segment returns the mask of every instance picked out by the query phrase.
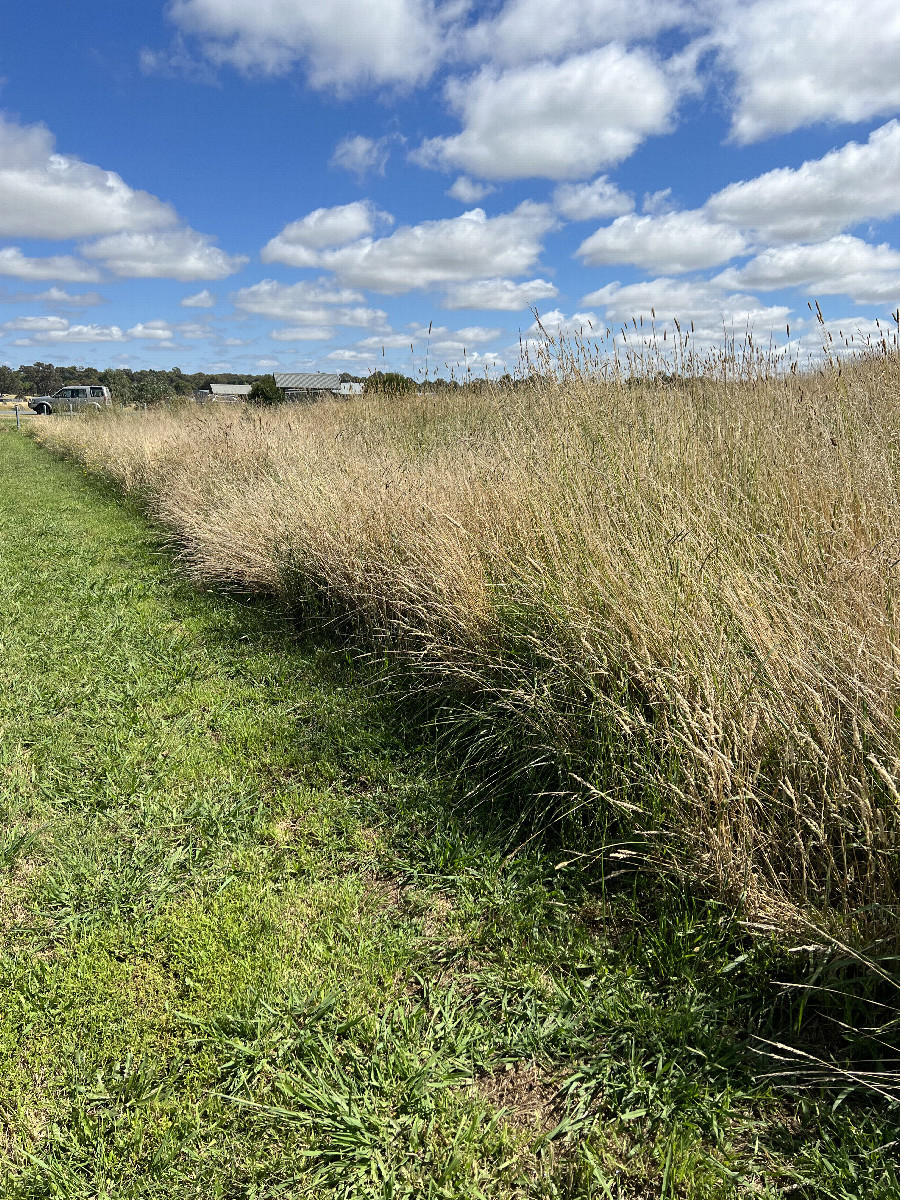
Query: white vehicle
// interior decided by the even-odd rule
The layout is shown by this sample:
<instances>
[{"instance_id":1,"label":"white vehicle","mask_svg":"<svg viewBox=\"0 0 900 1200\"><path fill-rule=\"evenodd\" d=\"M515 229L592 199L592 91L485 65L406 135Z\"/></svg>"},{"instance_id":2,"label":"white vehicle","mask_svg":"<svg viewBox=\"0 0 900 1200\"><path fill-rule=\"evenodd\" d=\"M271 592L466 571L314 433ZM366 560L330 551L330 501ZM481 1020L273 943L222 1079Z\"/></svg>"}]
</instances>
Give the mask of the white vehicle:
<instances>
[{"instance_id":1,"label":"white vehicle","mask_svg":"<svg viewBox=\"0 0 900 1200\"><path fill-rule=\"evenodd\" d=\"M66 385L52 395L30 398L29 407L39 415L49 415L55 412L63 412L93 410L99 410L112 402L109 389L104 386L92 384L88 385Z\"/></svg>"}]
</instances>

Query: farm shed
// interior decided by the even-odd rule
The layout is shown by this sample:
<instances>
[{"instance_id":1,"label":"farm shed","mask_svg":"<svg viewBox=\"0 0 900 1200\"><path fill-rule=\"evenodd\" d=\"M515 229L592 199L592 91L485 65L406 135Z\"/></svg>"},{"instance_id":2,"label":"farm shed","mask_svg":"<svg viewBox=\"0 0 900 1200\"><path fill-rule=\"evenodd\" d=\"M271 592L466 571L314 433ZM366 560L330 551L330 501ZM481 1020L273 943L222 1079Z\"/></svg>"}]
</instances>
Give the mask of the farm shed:
<instances>
[{"instance_id":1,"label":"farm shed","mask_svg":"<svg viewBox=\"0 0 900 1200\"><path fill-rule=\"evenodd\" d=\"M341 385L341 378L339 374L320 373L275 373L274 377L276 385L284 392L286 400L307 400L326 393L339 393Z\"/></svg>"},{"instance_id":2,"label":"farm shed","mask_svg":"<svg viewBox=\"0 0 900 1200\"><path fill-rule=\"evenodd\" d=\"M208 389L211 399L223 401L234 401L247 400L252 384L216 383L210 383Z\"/></svg>"}]
</instances>

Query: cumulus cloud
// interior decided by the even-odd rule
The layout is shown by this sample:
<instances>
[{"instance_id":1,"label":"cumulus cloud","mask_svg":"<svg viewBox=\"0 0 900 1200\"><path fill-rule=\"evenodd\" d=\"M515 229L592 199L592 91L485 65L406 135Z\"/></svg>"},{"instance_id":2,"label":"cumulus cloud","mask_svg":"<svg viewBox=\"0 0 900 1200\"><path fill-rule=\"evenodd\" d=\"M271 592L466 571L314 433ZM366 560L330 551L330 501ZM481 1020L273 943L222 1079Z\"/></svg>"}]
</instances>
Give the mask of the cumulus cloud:
<instances>
[{"instance_id":1,"label":"cumulus cloud","mask_svg":"<svg viewBox=\"0 0 900 1200\"><path fill-rule=\"evenodd\" d=\"M329 166L345 170L355 175L360 182L369 174L377 174L383 176L390 153L390 138L373 139L362 135L348 135L338 143L329 162Z\"/></svg>"},{"instance_id":2,"label":"cumulus cloud","mask_svg":"<svg viewBox=\"0 0 900 1200\"><path fill-rule=\"evenodd\" d=\"M363 296L358 291L337 287L325 280L303 281L289 285L268 279L235 292L231 298L236 308L244 313L299 323L317 324L329 322L337 318L321 316L335 307L348 313L353 305L358 316L369 312L369 317L360 323L364 325L376 321L383 326L387 316L380 310L362 308Z\"/></svg>"},{"instance_id":3,"label":"cumulus cloud","mask_svg":"<svg viewBox=\"0 0 900 1200\"><path fill-rule=\"evenodd\" d=\"M51 133L42 125L22 126L0 116L0 236L40 237L46 239L98 239L81 243L82 256L103 262L114 275L187 279L217 278L230 273L247 259L231 258L213 245L211 239L181 224L174 208L149 193L131 188L117 174L56 151ZM28 258L17 247L0 250L0 272L24 279L50 279L73 282L94 281L101 277L97 267L70 255Z\"/></svg>"},{"instance_id":4,"label":"cumulus cloud","mask_svg":"<svg viewBox=\"0 0 900 1200\"><path fill-rule=\"evenodd\" d=\"M274 238L269 241L260 253L264 263L280 262L295 267L317 266L320 261L320 253L323 249L341 246L373 233L377 227L393 223L389 214L379 211L370 201L356 201L345 205L328 208L318 208L300 219L289 224Z\"/></svg>"},{"instance_id":5,"label":"cumulus cloud","mask_svg":"<svg viewBox=\"0 0 900 1200\"><path fill-rule=\"evenodd\" d=\"M88 292L76 294L71 294L57 287L52 287L43 292L32 296L31 300L45 303L51 307L59 307L75 309L82 309L107 303L106 298L97 292Z\"/></svg>"},{"instance_id":6,"label":"cumulus cloud","mask_svg":"<svg viewBox=\"0 0 900 1200\"><path fill-rule=\"evenodd\" d=\"M894 120L873 131L865 145L852 141L818 159L805 162L798 168L778 168L748 181L733 183L711 197L705 207L713 219L754 231L762 238L787 241L824 239L864 220L886 218L900 212L900 122Z\"/></svg>"},{"instance_id":7,"label":"cumulus cloud","mask_svg":"<svg viewBox=\"0 0 900 1200\"><path fill-rule=\"evenodd\" d=\"M205 308L211 308L215 306L216 302L216 298L207 288L199 292L186 297L180 301L180 305L184 307Z\"/></svg>"},{"instance_id":8,"label":"cumulus cloud","mask_svg":"<svg viewBox=\"0 0 900 1200\"><path fill-rule=\"evenodd\" d=\"M172 341L173 333L170 323L164 320L152 320L147 322L140 322L127 330L127 336L131 338L153 341Z\"/></svg>"},{"instance_id":9,"label":"cumulus cloud","mask_svg":"<svg viewBox=\"0 0 900 1200\"><path fill-rule=\"evenodd\" d=\"M582 179L602 167L626 159L647 136L666 130L682 85L643 49L628 50L613 44L555 63L545 61L499 72L490 65L470 79L450 79L446 89L447 102L460 115L464 129L457 135L426 140L414 155L415 160L427 166L460 168L484 179L508 179L538 176L556 179Z\"/></svg>"},{"instance_id":10,"label":"cumulus cloud","mask_svg":"<svg viewBox=\"0 0 900 1200\"><path fill-rule=\"evenodd\" d=\"M900 252L885 244L875 246L850 235L840 235L818 244L795 244L768 248L740 269L732 268L720 274L714 282L725 288L751 288L763 291L803 287L815 294L844 294L861 303L900 302Z\"/></svg>"},{"instance_id":11,"label":"cumulus cloud","mask_svg":"<svg viewBox=\"0 0 900 1200\"><path fill-rule=\"evenodd\" d=\"M581 244L576 252L588 265L631 264L651 271L675 274L711 267L726 262L745 250L744 237L730 225L713 222L701 209L656 216L631 214L620 217L610 225L598 230Z\"/></svg>"},{"instance_id":12,"label":"cumulus cloud","mask_svg":"<svg viewBox=\"0 0 900 1200\"><path fill-rule=\"evenodd\" d=\"M31 334L65 330L69 328L69 321L63 318L54 316L23 316L6 321L3 325L4 330L25 332Z\"/></svg>"},{"instance_id":13,"label":"cumulus cloud","mask_svg":"<svg viewBox=\"0 0 900 1200\"><path fill-rule=\"evenodd\" d=\"M331 362L338 362L348 366L362 367L373 370L378 366L383 369L384 364L381 350L358 350L344 348L332 351L325 355L325 360Z\"/></svg>"},{"instance_id":14,"label":"cumulus cloud","mask_svg":"<svg viewBox=\"0 0 900 1200\"><path fill-rule=\"evenodd\" d=\"M518 311L528 308L538 301L554 297L559 293L554 283L541 279L519 282L504 278L490 278L456 284L447 288L443 301L443 307L449 310L472 309L504 311Z\"/></svg>"},{"instance_id":15,"label":"cumulus cloud","mask_svg":"<svg viewBox=\"0 0 900 1200\"><path fill-rule=\"evenodd\" d=\"M562 337L575 337L590 336L599 330L600 323L594 312L577 312L568 318L560 309L554 309L538 315L530 327L524 331L523 338L529 340L540 340L550 336L555 338Z\"/></svg>"},{"instance_id":16,"label":"cumulus cloud","mask_svg":"<svg viewBox=\"0 0 900 1200\"><path fill-rule=\"evenodd\" d=\"M111 233L123 230L144 230L174 225L177 221L175 210L149 193L132 189L115 173L56 152L52 134L42 125L21 126L0 115L0 236L62 239Z\"/></svg>"},{"instance_id":17,"label":"cumulus cloud","mask_svg":"<svg viewBox=\"0 0 900 1200\"><path fill-rule=\"evenodd\" d=\"M248 4L241 0L175 0L168 12L183 32L200 36L207 55L215 62L232 64L243 71L279 75L302 63L313 87L344 89L365 83L414 84L430 77L442 50L444 20L440 7L431 0L320 0L316 3L299 3L295 0L268 0L264 3Z\"/></svg>"},{"instance_id":18,"label":"cumulus cloud","mask_svg":"<svg viewBox=\"0 0 900 1200\"><path fill-rule=\"evenodd\" d=\"M330 339L334 333L334 325L367 329L388 329L386 312L357 303L363 297L353 290L336 288L325 281L303 281L289 286L273 280L264 280L259 283L240 290L231 297L238 312L285 321L285 326L270 331L270 337L279 341L309 341Z\"/></svg>"},{"instance_id":19,"label":"cumulus cloud","mask_svg":"<svg viewBox=\"0 0 900 1200\"><path fill-rule=\"evenodd\" d=\"M720 5L712 37L736 80L736 98L732 132L737 141L750 142L827 119L854 122L900 110L900 9L890 0L756 0L752 3L730 1Z\"/></svg>"},{"instance_id":20,"label":"cumulus cloud","mask_svg":"<svg viewBox=\"0 0 900 1200\"><path fill-rule=\"evenodd\" d=\"M331 328L324 326L308 326L288 327L272 330L269 336L275 340L284 341L320 341L332 339L334 332Z\"/></svg>"},{"instance_id":21,"label":"cumulus cloud","mask_svg":"<svg viewBox=\"0 0 900 1200\"><path fill-rule=\"evenodd\" d=\"M791 309L782 305L766 306L753 296L740 293L724 294L717 284L702 280L688 281L664 277L625 286L618 282L611 283L584 297L582 302L602 308L608 321L627 323L633 318L643 317L646 322L654 313L660 327L676 318L684 330L693 325L697 338L716 344L721 343L723 328L740 330L748 328L767 331L784 325L790 315Z\"/></svg>"},{"instance_id":22,"label":"cumulus cloud","mask_svg":"<svg viewBox=\"0 0 900 1200\"><path fill-rule=\"evenodd\" d=\"M39 257L27 257L19 247L5 247L0 250L0 275L9 276L23 280L42 281L55 280L69 282L97 282L101 277L97 268L71 255L62 255Z\"/></svg>"},{"instance_id":23,"label":"cumulus cloud","mask_svg":"<svg viewBox=\"0 0 900 1200\"><path fill-rule=\"evenodd\" d=\"M203 340L213 338L215 335L214 330L207 324L199 322L189 322L181 322L174 326L175 331L180 338L195 340ZM224 345L232 344L232 340L225 338Z\"/></svg>"},{"instance_id":24,"label":"cumulus cloud","mask_svg":"<svg viewBox=\"0 0 900 1200\"><path fill-rule=\"evenodd\" d=\"M336 249L322 252L319 261L350 286L367 288L387 294L400 294L416 289L481 278L487 273L499 276L513 276L525 273L533 267L541 251L543 235L554 227L555 219L548 206L525 201L510 213L488 218L482 209L474 209L455 218L424 222L418 225L401 227L390 236L379 239L365 238Z\"/></svg>"},{"instance_id":25,"label":"cumulus cloud","mask_svg":"<svg viewBox=\"0 0 900 1200\"><path fill-rule=\"evenodd\" d=\"M633 198L619 190L615 184L604 175L589 182L557 185L553 195L553 205L560 214L573 221L581 221L614 217L630 212L634 206Z\"/></svg>"},{"instance_id":26,"label":"cumulus cloud","mask_svg":"<svg viewBox=\"0 0 900 1200\"><path fill-rule=\"evenodd\" d=\"M490 194L497 190L494 186L469 179L467 176L459 176L448 190L446 194L466 205L476 204Z\"/></svg>"},{"instance_id":27,"label":"cumulus cloud","mask_svg":"<svg viewBox=\"0 0 900 1200\"><path fill-rule=\"evenodd\" d=\"M188 228L180 228L161 232L116 234L82 245L82 253L87 257L99 260L114 276L134 278L169 278L187 282L223 278L237 271L249 260L244 256L230 256L214 244L213 239Z\"/></svg>"},{"instance_id":28,"label":"cumulus cloud","mask_svg":"<svg viewBox=\"0 0 900 1200\"><path fill-rule=\"evenodd\" d=\"M83 309L107 303L106 298L97 292L87 292L73 295L58 287L54 286L40 293L21 291L13 293L0 292L0 302L20 304L25 303L42 303L53 309Z\"/></svg>"},{"instance_id":29,"label":"cumulus cloud","mask_svg":"<svg viewBox=\"0 0 900 1200\"><path fill-rule=\"evenodd\" d=\"M27 338L16 340L15 345L28 345L33 343L50 344L91 343L122 342L127 340L127 336L121 328L115 325L78 324L70 326L67 321L64 327L56 327L43 331L33 330Z\"/></svg>"},{"instance_id":30,"label":"cumulus cloud","mask_svg":"<svg viewBox=\"0 0 900 1200\"><path fill-rule=\"evenodd\" d=\"M663 30L677 26L692 27L698 20L700 6L687 0L631 0L627 5L618 0L582 0L577 5L565 0L508 0L498 14L477 21L465 34L463 44L471 56L488 58L509 66L544 58L557 58L590 45L651 39Z\"/></svg>"},{"instance_id":31,"label":"cumulus cloud","mask_svg":"<svg viewBox=\"0 0 900 1200\"><path fill-rule=\"evenodd\" d=\"M409 349L413 354L446 355L461 355L473 347L497 340L502 331L497 327L469 326L454 330L441 326L424 326L414 322L407 331L381 336L370 336L359 341L355 346L360 350L398 349L403 350Z\"/></svg>"}]
</instances>

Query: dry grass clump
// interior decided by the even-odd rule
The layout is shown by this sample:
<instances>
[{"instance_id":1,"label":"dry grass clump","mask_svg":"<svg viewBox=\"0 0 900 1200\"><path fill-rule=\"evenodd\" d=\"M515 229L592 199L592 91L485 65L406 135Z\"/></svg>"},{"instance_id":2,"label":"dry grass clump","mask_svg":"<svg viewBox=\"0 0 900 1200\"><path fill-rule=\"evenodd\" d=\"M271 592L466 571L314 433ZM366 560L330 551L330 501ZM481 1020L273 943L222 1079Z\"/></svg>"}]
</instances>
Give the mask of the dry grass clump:
<instances>
[{"instance_id":1,"label":"dry grass clump","mask_svg":"<svg viewBox=\"0 0 900 1200\"><path fill-rule=\"evenodd\" d=\"M900 870L898 563L900 552L900 356L886 351L805 374L735 367L642 379L586 367L577 357L513 390L486 387L404 398L366 398L273 409L132 414L43 424L40 439L140 495L177 538L192 573L203 581L267 590L340 620L365 644L391 647L408 665L410 686L447 699L446 714L482 760L494 756L499 770L531 768L530 779L615 818L621 838L643 828L642 851L778 922L822 919L860 939L897 937Z\"/></svg>"}]
</instances>

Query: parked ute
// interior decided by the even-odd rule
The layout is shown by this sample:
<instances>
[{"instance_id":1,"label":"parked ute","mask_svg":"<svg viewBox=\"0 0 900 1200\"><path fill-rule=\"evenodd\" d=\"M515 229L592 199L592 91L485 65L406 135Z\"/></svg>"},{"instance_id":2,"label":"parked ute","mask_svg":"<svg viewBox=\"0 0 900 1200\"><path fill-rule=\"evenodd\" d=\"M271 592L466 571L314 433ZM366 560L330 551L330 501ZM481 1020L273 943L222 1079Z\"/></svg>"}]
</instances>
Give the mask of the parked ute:
<instances>
[{"instance_id":1,"label":"parked ute","mask_svg":"<svg viewBox=\"0 0 900 1200\"><path fill-rule=\"evenodd\" d=\"M108 387L97 385L66 385L52 395L35 397L29 401L29 407L39 415L49 415L55 412L97 410L111 403L111 396Z\"/></svg>"}]
</instances>

